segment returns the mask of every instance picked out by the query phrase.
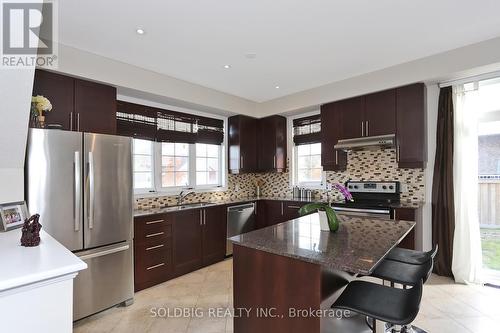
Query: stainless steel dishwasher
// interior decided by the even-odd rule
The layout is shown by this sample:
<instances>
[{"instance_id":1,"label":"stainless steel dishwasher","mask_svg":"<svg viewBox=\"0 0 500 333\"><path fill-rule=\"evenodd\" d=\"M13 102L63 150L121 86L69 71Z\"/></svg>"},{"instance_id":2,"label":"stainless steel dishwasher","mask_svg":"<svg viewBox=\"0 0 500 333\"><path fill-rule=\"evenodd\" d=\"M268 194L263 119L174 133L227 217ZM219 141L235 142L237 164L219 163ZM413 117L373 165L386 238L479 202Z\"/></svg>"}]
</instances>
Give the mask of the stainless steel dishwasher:
<instances>
[{"instance_id":1,"label":"stainless steel dishwasher","mask_svg":"<svg viewBox=\"0 0 500 333\"><path fill-rule=\"evenodd\" d=\"M227 238L255 230L256 226L255 217L255 203L249 203L233 206L227 207ZM226 251L226 255L231 255L233 252L233 248L232 243L227 239Z\"/></svg>"}]
</instances>

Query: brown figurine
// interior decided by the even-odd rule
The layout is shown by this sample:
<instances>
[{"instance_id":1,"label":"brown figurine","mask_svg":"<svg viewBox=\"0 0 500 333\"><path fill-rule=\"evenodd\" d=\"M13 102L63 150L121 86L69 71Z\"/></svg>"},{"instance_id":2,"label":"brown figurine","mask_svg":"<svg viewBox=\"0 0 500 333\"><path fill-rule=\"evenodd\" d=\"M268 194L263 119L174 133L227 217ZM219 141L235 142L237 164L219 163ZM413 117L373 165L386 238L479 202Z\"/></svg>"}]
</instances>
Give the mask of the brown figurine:
<instances>
[{"instance_id":1,"label":"brown figurine","mask_svg":"<svg viewBox=\"0 0 500 333\"><path fill-rule=\"evenodd\" d=\"M39 234L42 227L39 222L40 214L36 214L27 219L26 219L22 228L22 232L21 245L27 247L32 247L40 245L40 236Z\"/></svg>"}]
</instances>

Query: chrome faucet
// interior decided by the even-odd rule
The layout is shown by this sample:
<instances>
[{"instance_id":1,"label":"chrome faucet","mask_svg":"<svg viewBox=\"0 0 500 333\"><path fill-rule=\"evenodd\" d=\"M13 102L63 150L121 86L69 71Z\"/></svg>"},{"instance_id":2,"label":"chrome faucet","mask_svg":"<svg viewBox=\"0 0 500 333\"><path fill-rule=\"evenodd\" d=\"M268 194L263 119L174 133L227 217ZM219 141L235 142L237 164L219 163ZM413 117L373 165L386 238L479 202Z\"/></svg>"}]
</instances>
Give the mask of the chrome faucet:
<instances>
[{"instance_id":1,"label":"chrome faucet","mask_svg":"<svg viewBox=\"0 0 500 333\"><path fill-rule=\"evenodd\" d=\"M182 205L185 198L190 195L196 193L193 191L191 191L185 194L184 195L184 191L181 191L179 195L177 197L177 204L178 206Z\"/></svg>"}]
</instances>

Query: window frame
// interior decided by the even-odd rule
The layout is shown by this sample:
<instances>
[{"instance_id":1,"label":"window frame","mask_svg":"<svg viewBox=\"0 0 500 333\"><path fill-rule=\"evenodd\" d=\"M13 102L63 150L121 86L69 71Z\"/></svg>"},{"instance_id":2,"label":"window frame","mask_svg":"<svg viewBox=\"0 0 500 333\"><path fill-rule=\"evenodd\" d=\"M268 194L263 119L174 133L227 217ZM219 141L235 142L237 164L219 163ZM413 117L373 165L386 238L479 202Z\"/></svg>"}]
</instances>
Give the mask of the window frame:
<instances>
[{"instance_id":1,"label":"window frame","mask_svg":"<svg viewBox=\"0 0 500 333\"><path fill-rule=\"evenodd\" d=\"M156 168L155 161L155 142L153 141L141 139L132 138L132 174L133 190L134 194L146 194L156 192L155 185L155 172ZM151 154L152 152L151 159L152 159L151 164L151 171L152 187L148 188L136 188L135 185L134 179L134 175L136 171L134 169L134 159L135 155L143 155L141 154L135 154L135 147L134 140L140 140L149 142L149 143L151 147Z\"/></svg>"},{"instance_id":2,"label":"window frame","mask_svg":"<svg viewBox=\"0 0 500 333\"><path fill-rule=\"evenodd\" d=\"M145 189L139 189L133 188L134 195L138 197L149 197L177 194L184 190L189 190L197 192L207 192L222 191L227 189L227 174L226 167L225 144L219 145L218 159L219 165L218 180L218 184L196 185L196 144L188 144L189 149L188 168L188 178L189 182L187 186L182 186L162 187L162 142L150 141L153 147L152 165L153 181L153 188Z\"/></svg>"},{"instance_id":3,"label":"window frame","mask_svg":"<svg viewBox=\"0 0 500 333\"><path fill-rule=\"evenodd\" d=\"M195 175L194 182L195 188L202 190L208 190L216 188L216 189L219 188L223 187L223 180L222 180L224 172L223 157L223 145L219 145L218 150L218 179L217 184L211 184L197 185L196 182L196 175L197 171L196 166L196 144L193 144L193 159L194 167L192 168Z\"/></svg>"},{"instance_id":4,"label":"window frame","mask_svg":"<svg viewBox=\"0 0 500 333\"><path fill-rule=\"evenodd\" d=\"M299 168L298 167L298 157L299 159L298 151L299 145L297 145L293 144L293 156L294 164L293 162L294 169L293 167L294 180L293 185L301 187L311 189L325 189L326 180L325 171L324 172L322 165L321 168L321 179L318 181L299 182L298 177ZM323 149L322 145L320 149ZM313 155L308 155L311 156Z\"/></svg>"},{"instance_id":5,"label":"window frame","mask_svg":"<svg viewBox=\"0 0 500 333\"><path fill-rule=\"evenodd\" d=\"M327 182L326 181L326 173L322 167L321 177L321 181L317 182L308 182L298 183L298 156L297 145L295 145L293 137L294 137L293 122L294 119L299 118L320 114L320 109L317 110L288 117L287 120L288 153L290 157L291 155L290 161L289 184L290 189L296 186L308 189L319 190L325 190ZM321 149L325 148L322 145Z\"/></svg>"}]
</instances>

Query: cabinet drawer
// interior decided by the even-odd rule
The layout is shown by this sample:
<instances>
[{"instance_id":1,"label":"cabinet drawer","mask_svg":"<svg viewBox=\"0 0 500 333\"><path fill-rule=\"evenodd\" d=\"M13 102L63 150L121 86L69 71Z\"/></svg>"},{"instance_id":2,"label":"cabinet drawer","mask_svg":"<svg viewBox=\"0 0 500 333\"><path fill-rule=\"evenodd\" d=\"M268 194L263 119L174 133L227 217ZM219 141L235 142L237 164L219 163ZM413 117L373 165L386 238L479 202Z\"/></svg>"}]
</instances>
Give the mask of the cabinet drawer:
<instances>
[{"instance_id":1,"label":"cabinet drawer","mask_svg":"<svg viewBox=\"0 0 500 333\"><path fill-rule=\"evenodd\" d=\"M171 216L167 214L160 215L154 215L145 217L141 217L135 218L134 229L134 237L136 242L143 242L151 240L155 240L168 238L172 236L172 229Z\"/></svg>"},{"instance_id":2,"label":"cabinet drawer","mask_svg":"<svg viewBox=\"0 0 500 333\"><path fill-rule=\"evenodd\" d=\"M148 241L141 243L135 243L135 252L134 256L135 268L135 290L137 291L166 281L172 277L172 256L171 239L160 241Z\"/></svg>"},{"instance_id":3,"label":"cabinet drawer","mask_svg":"<svg viewBox=\"0 0 500 333\"><path fill-rule=\"evenodd\" d=\"M151 240L140 243L135 243L135 256L137 259L137 263L145 267L153 266L161 262L171 264L172 260L172 241L169 237L168 239Z\"/></svg>"},{"instance_id":4,"label":"cabinet drawer","mask_svg":"<svg viewBox=\"0 0 500 333\"><path fill-rule=\"evenodd\" d=\"M156 268L152 267L154 266L162 264L169 267L172 263L172 249L170 240L167 241L154 243L144 243L136 244L135 248L136 268L148 271Z\"/></svg>"}]
</instances>

